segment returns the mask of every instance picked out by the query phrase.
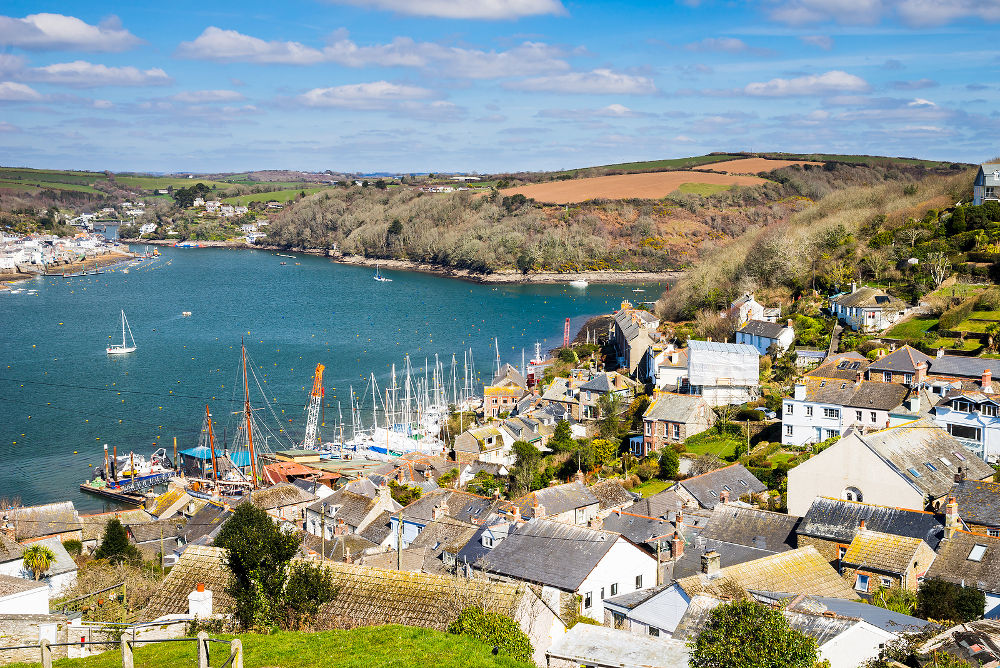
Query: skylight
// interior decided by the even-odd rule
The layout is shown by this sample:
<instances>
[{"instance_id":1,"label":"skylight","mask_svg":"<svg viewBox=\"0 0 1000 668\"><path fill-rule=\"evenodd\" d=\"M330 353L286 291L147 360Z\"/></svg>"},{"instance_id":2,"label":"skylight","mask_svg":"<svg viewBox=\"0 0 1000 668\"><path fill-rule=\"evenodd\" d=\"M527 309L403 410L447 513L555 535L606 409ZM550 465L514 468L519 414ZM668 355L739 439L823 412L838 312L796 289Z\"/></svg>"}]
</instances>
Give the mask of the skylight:
<instances>
[{"instance_id":1,"label":"skylight","mask_svg":"<svg viewBox=\"0 0 1000 668\"><path fill-rule=\"evenodd\" d=\"M980 544L976 544L970 552L968 556L968 560L977 562L981 561L988 546Z\"/></svg>"},{"instance_id":2,"label":"skylight","mask_svg":"<svg viewBox=\"0 0 1000 668\"><path fill-rule=\"evenodd\" d=\"M947 467L953 466L952 465L952 463L947 458L942 456L943 457L939 457L939 460Z\"/></svg>"},{"instance_id":3,"label":"skylight","mask_svg":"<svg viewBox=\"0 0 1000 668\"><path fill-rule=\"evenodd\" d=\"M953 455L960 461L965 461L967 458L958 452L954 452L953 450Z\"/></svg>"},{"instance_id":4,"label":"skylight","mask_svg":"<svg viewBox=\"0 0 1000 668\"><path fill-rule=\"evenodd\" d=\"M915 478L917 478L921 477L921 475L916 469L911 467L907 469L911 475Z\"/></svg>"},{"instance_id":5,"label":"skylight","mask_svg":"<svg viewBox=\"0 0 1000 668\"><path fill-rule=\"evenodd\" d=\"M929 470L933 472L937 471L937 469L933 464L929 462L925 462L925 464L924 464Z\"/></svg>"}]
</instances>

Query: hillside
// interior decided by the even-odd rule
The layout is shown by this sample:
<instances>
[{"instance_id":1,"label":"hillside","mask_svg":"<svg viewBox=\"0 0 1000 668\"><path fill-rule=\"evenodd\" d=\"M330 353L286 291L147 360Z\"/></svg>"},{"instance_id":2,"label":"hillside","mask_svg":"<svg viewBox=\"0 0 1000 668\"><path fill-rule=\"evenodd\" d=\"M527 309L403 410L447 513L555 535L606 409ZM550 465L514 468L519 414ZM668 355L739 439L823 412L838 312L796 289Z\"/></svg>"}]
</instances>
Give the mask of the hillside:
<instances>
[{"instance_id":1,"label":"hillside","mask_svg":"<svg viewBox=\"0 0 1000 668\"><path fill-rule=\"evenodd\" d=\"M392 625L379 627L367 627L344 631L328 631L315 633L283 632L267 635L244 634L240 636L244 647L244 667L249 668L271 667L290 668L322 668L328 666L343 668L370 668L374 666L390 668L410 668L414 666L432 666L439 668L530 668L531 664L524 664L505 656L492 656L492 648L469 638L421 628ZM135 665L142 667L196 665L196 651L194 643L171 642L140 647L135 651ZM84 659L58 660L53 665L66 668L118 668L122 665L120 651L111 651ZM221 665L216 655L229 655L225 645L214 645L212 651L212 665ZM29 664L10 664L12 668L28 668Z\"/></svg>"}]
</instances>

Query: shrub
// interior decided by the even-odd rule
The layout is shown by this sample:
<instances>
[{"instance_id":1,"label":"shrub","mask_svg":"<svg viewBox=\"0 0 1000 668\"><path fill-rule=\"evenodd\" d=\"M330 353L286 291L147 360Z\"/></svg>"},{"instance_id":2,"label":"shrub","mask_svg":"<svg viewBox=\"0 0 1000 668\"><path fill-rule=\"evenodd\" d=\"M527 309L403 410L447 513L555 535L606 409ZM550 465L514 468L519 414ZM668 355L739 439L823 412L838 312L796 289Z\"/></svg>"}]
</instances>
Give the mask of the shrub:
<instances>
[{"instance_id":1,"label":"shrub","mask_svg":"<svg viewBox=\"0 0 1000 668\"><path fill-rule=\"evenodd\" d=\"M649 480L656 476L659 471L659 466L651 462L643 462L636 467L635 472L639 479L644 482Z\"/></svg>"},{"instance_id":2,"label":"shrub","mask_svg":"<svg viewBox=\"0 0 1000 668\"><path fill-rule=\"evenodd\" d=\"M985 595L975 587L967 587L935 578L923 582L918 589L916 611L918 616L927 619L965 622L982 617L985 607Z\"/></svg>"},{"instance_id":3,"label":"shrub","mask_svg":"<svg viewBox=\"0 0 1000 668\"><path fill-rule=\"evenodd\" d=\"M679 471L679 459L678 452L672 447L666 447L661 450L658 461L659 469L659 478L666 480L674 479Z\"/></svg>"},{"instance_id":4,"label":"shrub","mask_svg":"<svg viewBox=\"0 0 1000 668\"><path fill-rule=\"evenodd\" d=\"M969 317L975 306L977 299L973 297L964 300L958 305L947 310L941 315L938 325L938 331L951 330Z\"/></svg>"},{"instance_id":5,"label":"shrub","mask_svg":"<svg viewBox=\"0 0 1000 668\"><path fill-rule=\"evenodd\" d=\"M708 621L693 643L689 664L693 668L769 668L775 666L783 666L789 668L813 668L817 658L817 642L803 633L790 627L781 611L761 605L752 600L740 600L718 606L710 614Z\"/></svg>"},{"instance_id":6,"label":"shrub","mask_svg":"<svg viewBox=\"0 0 1000 668\"><path fill-rule=\"evenodd\" d=\"M106 524L101 543L95 554L96 559L106 559L112 563L119 563L126 562L133 563L141 561L141 556L137 548L129 540L125 528L118 519L114 518Z\"/></svg>"},{"instance_id":7,"label":"shrub","mask_svg":"<svg viewBox=\"0 0 1000 668\"><path fill-rule=\"evenodd\" d=\"M765 418L762 412L754 409L745 408L738 411L734 419L740 422L751 421L761 421Z\"/></svg>"},{"instance_id":8,"label":"shrub","mask_svg":"<svg viewBox=\"0 0 1000 668\"><path fill-rule=\"evenodd\" d=\"M70 555L74 557L78 557L82 552L82 543L80 540L73 539L63 542L63 546Z\"/></svg>"},{"instance_id":9,"label":"shrub","mask_svg":"<svg viewBox=\"0 0 1000 668\"><path fill-rule=\"evenodd\" d=\"M575 351L569 348L565 348L559 351L559 360L567 363L574 364L578 362L578 357Z\"/></svg>"},{"instance_id":10,"label":"shrub","mask_svg":"<svg viewBox=\"0 0 1000 668\"><path fill-rule=\"evenodd\" d=\"M448 633L470 636L495 647L498 653L508 656L525 663L531 663L534 650L528 637L511 618L495 612L488 612L476 607L470 607L463 610L460 614L448 627Z\"/></svg>"}]
</instances>

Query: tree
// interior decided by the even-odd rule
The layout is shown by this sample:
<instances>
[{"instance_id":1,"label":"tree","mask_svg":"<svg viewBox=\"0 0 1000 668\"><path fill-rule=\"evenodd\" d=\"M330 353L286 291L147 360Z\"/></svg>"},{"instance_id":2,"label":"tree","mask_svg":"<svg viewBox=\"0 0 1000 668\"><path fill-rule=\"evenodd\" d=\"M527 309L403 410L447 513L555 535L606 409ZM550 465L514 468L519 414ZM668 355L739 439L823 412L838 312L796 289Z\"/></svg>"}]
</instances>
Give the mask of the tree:
<instances>
[{"instance_id":1,"label":"tree","mask_svg":"<svg viewBox=\"0 0 1000 668\"><path fill-rule=\"evenodd\" d=\"M285 614L283 626L293 630L297 630L309 625L318 611L320 606L333 599L336 594L332 573L323 566L300 562L293 562L290 567L283 602Z\"/></svg>"},{"instance_id":2,"label":"tree","mask_svg":"<svg viewBox=\"0 0 1000 668\"><path fill-rule=\"evenodd\" d=\"M35 580L40 580L43 574L48 571L55 559L55 554L51 549L43 545L35 544L26 548L23 554L23 564L25 569L32 572Z\"/></svg>"},{"instance_id":3,"label":"tree","mask_svg":"<svg viewBox=\"0 0 1000 668\"><path fill-rule=\"evenodd\" d=\"M953 236L965 231L967 226L965 211L964 207L956 207L955 210L947 221L946 226L946 231L949 236Z\"/></svg>"},{"instance_id":4,"label":"tree","mask_svg":"<svg viewBox=\"0 0 1000 668\"><path fill-rule=\"evenodd\" d=\"M388 236L397 236L403 233L403 226L400 220L395 218L388 228L387 233Z\"/></svg>"},{"instance_id":5,"label":"tree","mask_svg":"<svg viewBox=\"0 0 1000 668\"><path fill-rule=\"evenodd\" d=\"M689 644L692 650L689 665L693 668L813 668L817 658L817 645L815 640L792 628L779 610L763 606L751 600L742 600L718 606L712 612L706 625L694 642Z\"/></svg>"},{"instance_id":6,"label":"tree","mask_svg":"<svg viewBox=\"0 0 1000 668\"><path fill-rule=\"evenodd\" d=\"M557 452L561 452L571 449L574 444L571 430L571 426L568 420L560 420L556 425L553 435L548 444L551 449Z\"/></svg>"},{"instance_id":7,"label":"tree","mask_svg":"<svg viewBox=\"0 0 1000 668\"><path fill-rule=\"evenodd\" d=\"M601 438L593 440L592 445L594 452L596 464L602 466L609 464L617 458L619 447L618 441L615 441Z\"/></svg>"},{"instance_id":8,"label":"tree","mask_svg":"<svg viewBox=\"0 0 1000 668\"><path fill-rule=\"evenodd\" d=\"M95 554L96 559L106 559L112 563L120 563L124 562L135 563L141 561L141 556L135 545L130 542L125 528L118 519L114 518L106 524L100 545Z\"/></svg>"},{"instance_id":9,"label":"tree","mask_svg":"<svg viewBox=\"0 0 1000 668\"><path fill-rule=\"evenodd\" d=\"M661 450L658 462L659 466L659 473L658 477L665 480L675 479L679 471L679 456L676 450L672 446L668 445Z\"/></svg>"},{"instance_id":10,"label":"tree","mask_svg":"<svg viewBox=\"0 0 1000 668\"><path fill-rule=\"evenodd\" d=\"M530 639L513 619L496 612L488 612L476 607L469 607L464 609L448 627L448 632L454 634L467 635L494 647L496 653L505 655L524 663L532 663L533 648Z\"/></svg>"},{"instance_id":11,"label":"tree","mask_svg":"<svg viewBox=\"0 0 1000 668\"><path fill-rule=\"evenodd\" d=\"M946 254L940 251L928 253L925 261L930 271L936 286L939 286L949 275L951 267L951 263Z\"/></svg>"},{"instance_id":12,"label":"tree","mask_svg":"<svg viewBox=\"0 0 1000 668\"><path fill-rule=\"evenodd\" d=\"M927 619L965 622L983 617L985 607L985 595L977 589L935 578L923 581L918 589L916 610L917 616Z\"/></svg>"},{"instance_id":13,"label":"tree","mask_svg":"<svg viewBox=\"0 0 1000 668\"><path fill-rule=\"evenodd\" d=\"M406 506L421 497L423 491L418 487L398 483L395 479L388 482L391 497L402 506Z\"/></svg>"},{"instance_id":14,"label":"tree","mask_svg":"<svg viewBox=\"0 0 1000 668\"><path fill-rule=\"evenodd\" d=\"M525 491L529 490L539 464L542 458L541 452L533 445L523 440L513 442L512 448L515 454L515 463L511 470L510 478L512 490Z\"/></svg>"},{"instance_id":15,"label":"tree","mask_svg":"<svg viewBox=\"0 0 1000 668\"><path fill-rule=\"evenodd\" d=\"M248 629L257 626L268 626L275 622L275 611L282 599L287 578L286 567L299 548L301 539L290 532L281 530L264 510L248 502L239 505L220 531L214 542L215 546L226 549L225 565L230 572L230 580L226 590L234 600L234 616L241 628Z\"/></svg>"},{"instance_id":16,"label":"tree","mask_svg":"<svg viewBox=\"0 0 1000 668\"><path fill-rule=\"evenodd\" d=\"M599 396L597 404L599 415L598 429L602 438L616 442L620 440L622 433L622 425L621 414L622 402L620 397L615 392L607 392Z\"/></svg>"},{"instance_id":17,"label":"tree","mask_svg":"<svg viewBox=\"0 0 1000 668\"><path fill-rule=\"evenodd\" d=\"M480 470L468 484L467 488L469 492L483 496L491 496L496 492L502 490L504 485L491 474L487 473L486 471Z\"/></svg>"},{"instance_id":18,"label":"tree","mask_svg":"<svg viewBox=\"0 0 1000 668\"><path fill-rule=\"evenodd\" d=\"M876 592L872 598L871 603L877 606L902 614L909 615L913 615L917 602L917 598L914 593L896 586L891 588L881 588Z\"/></svg>"}]
</instances>

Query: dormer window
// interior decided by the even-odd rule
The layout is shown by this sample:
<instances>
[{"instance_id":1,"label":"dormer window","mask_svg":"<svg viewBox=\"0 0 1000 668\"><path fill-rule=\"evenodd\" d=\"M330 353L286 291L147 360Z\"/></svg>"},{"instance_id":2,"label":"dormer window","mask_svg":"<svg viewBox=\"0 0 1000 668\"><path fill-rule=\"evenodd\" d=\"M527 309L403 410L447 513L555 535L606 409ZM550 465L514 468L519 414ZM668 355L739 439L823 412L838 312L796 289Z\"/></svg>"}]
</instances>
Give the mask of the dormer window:
<instances>
[{"instance_id":1,"label":"dormer window","mask_svg":"<svg viewBox=\"0 0 1000 668\"><path fill-rule=\"evenodd\" d=\"M952 402L952 408L957 412L971 413L974 409L974 405L970 402L962 399L957 399Z\"/></svg>"},{"instance_id":2,"label":"dormer window","mask_svg":"<svg viewBox=\"0 0 1000 668\"><path fill-rule=\"evenodd\" d=\"M996 417L998 413L997 405L992 403L985 403L980 407L980 411L982 415L992 417Z\"/></svg>"}]
</instances>

